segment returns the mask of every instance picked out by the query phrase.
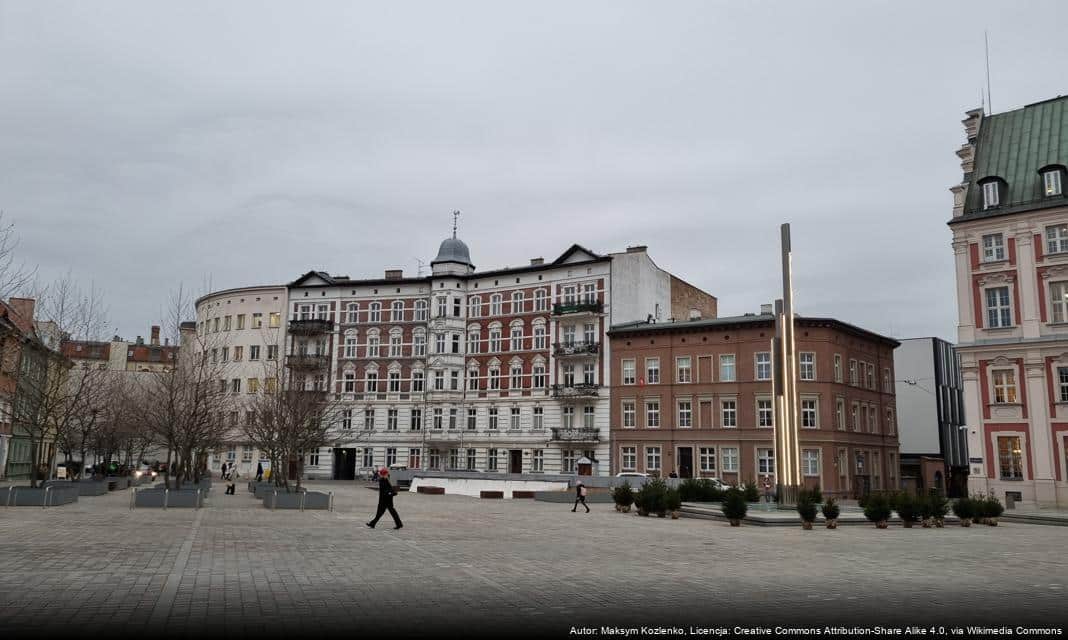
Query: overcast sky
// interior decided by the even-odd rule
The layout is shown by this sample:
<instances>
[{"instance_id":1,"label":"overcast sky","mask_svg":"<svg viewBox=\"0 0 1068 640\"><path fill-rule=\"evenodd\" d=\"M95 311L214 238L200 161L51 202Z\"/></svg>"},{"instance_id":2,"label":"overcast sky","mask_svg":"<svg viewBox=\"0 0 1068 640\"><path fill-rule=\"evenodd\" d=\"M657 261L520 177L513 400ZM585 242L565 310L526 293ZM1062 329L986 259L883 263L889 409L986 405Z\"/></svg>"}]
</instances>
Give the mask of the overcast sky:
<instances>
[{"instance_id":1,"label":"overcast sky","mask_svg":"<svg viewBox=\"0 0 1068 640\"><path fill-rule=\"evenodd\" d=\"M110 323L122 336L146 335L180 282L197 290L289 282L310 269L374 278L392 266L414 275L418 258L428 263L450 230L452 209L461 209L460 234L479 269L518 266L539 255L552 260L573 242L603 253L643 243L660 266L719 297L721 316L750 312L778 295L778 224L792 222L798 311L803 314L833 316L888 335L957 337L949 187L962 177L955 151L964 141L963 112L978 106L984 81L983 30L990 29L994 111L1006 111L1068 90L1068 3L900 2L527 2L280 3L0 2L0 207L22 237L21 255L48 278L69 270L106 291Z\"/></svg>"}]
</instances>

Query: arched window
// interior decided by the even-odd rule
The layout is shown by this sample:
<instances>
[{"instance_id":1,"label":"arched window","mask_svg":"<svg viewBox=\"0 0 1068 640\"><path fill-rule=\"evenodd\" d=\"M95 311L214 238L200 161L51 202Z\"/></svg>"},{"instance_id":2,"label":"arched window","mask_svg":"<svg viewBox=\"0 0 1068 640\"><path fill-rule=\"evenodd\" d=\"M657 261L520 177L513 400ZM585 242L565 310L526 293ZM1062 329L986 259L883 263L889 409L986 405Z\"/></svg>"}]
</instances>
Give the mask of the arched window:
<instances>
[{"instance_id":1,"label":"arched window","mask_svg":"<svg viewBox=\"0 0 1068 640\"><path fill-rule=\"evenodd\" d=\"M391 304L391 322L402 322L404 319L404 305L403 301L397 300Z\"/></svg>"},{"instance_id":2,"label":"arched window","mask_svg":"<svg viewBox=\"0 0 1068 640\"><path fill-rule=\"evenodd\" d=\"M369 322L381 322L381 303L377 302L372 302L370 305Z\"/></svg>"},{"instance_id":3,"label":"arched window","mask_svg":"<svg viewBox=\"0 0 1068 640\"><path fill-rule=\"evenodd\" d=\"M379 333L377 329L371 329L368 333L368 337L366 351L366 357L371 358L376 358L380 356L380 352L379 348L380 342Z\"/></svg>"},{"instance_id":4,"label":"arched window","mask_svg":"<svg viewBox=\"0 0 1068 640\"><path fill-rule=\"evenodd\" d=\"M467 352L473 354L479 353L480 347L480 332L478 328L469 328L467 335Z\"/></svg>"},{"instance_id":5,"label":"arched window","mask_svg":"<svg viewBox=\"0 0 1068 640\"><path fill-rule=\"evenodd\" d=\"M424 300L417 300L415 303L415 321L427 321L427 302Z\"/></svg>"},{"instance_id":6,"label":"arched window","mask_svg":"<svg viewBox=\"0 0 1068 640\"><path fill-rule=\"evenodd\" d=\"M390 332L390 342L389 353L390 357L402 357L402 345L403 331L399 328L393 328Z\"/></svg>"},{"instance_id":7,"label":"arched window","mask_svg":"<svg viewBox=\"0 0 1068 640\"><path fill-rule=\"evenodd\" d=\"M358 335L354 332L345 334L344 349L344 358L357 358Z\"/></svg>"},{"instance_id":8,"label":"arched window","mask_svg":"<svg viewBox=\"0 0 1068 640\"><path fill-rule=\"evenodd\" d=\"M359 308L359 304L355 302L347 304L347 322L355 324L359 322L358 318Z\"/></svg>"},{"instance_id":9,"label":"arched window","mask_svg":"<svg viewBox=\"0 0 1068 640\"><path fill-rule=\"evenodd\" d=\"M426 335L425 330L420 329L413 332L413 357L425 357L426 353Z\"/></svg>"},{"instance_id":10,"label":"arched window","mask_svg":"<svg viewBox=\"0 0 1068 640\"><path fill-rule=\"evenodd\" d=\"M546 290L542 289L539 289L534 292L535 311L540 312L548 310L548 296Z\"/></svg>"},{"instance_id":11,"label":"arched window","mask_svg":"<svg viewBox=\"0 0 1068 640\"><path fill-rule=\"evenodd\" d=\"M511 310L511 314L519 314L524 312L524 293L521 291L516 291L512 293Z\"/></svg>"},{"instance_id":12,"label":"arched window","mask_svg":"<svg viewBox=\"0 0 1068 640\"><path fill-rule=\"evenodd\" d=\"M502 314L502 298L501 294L494 294L491 296L490 309L490 316L498 316Z\"/></svg>"},{"instance_id":13,"label":"arched window","mask_svg":"<svg viewBox=\"0 0 1068 640\"><path fill-rule=\"evenodd\" d=\"M469 306L468 317L472 318L476 318L481 316L481 298L477 296L469 298Z\"/></svg>"},{"instance_id":14,"label":"arched window","mask_svg":"<svg viewBox=\"0 0 1068 640\"><path fill-rule=\"evenodd\" d=\"M548 348L547 332L544 320L539 318L533 322L533 348L536 350L543 350Z\"/></svg>"}]
</instances>

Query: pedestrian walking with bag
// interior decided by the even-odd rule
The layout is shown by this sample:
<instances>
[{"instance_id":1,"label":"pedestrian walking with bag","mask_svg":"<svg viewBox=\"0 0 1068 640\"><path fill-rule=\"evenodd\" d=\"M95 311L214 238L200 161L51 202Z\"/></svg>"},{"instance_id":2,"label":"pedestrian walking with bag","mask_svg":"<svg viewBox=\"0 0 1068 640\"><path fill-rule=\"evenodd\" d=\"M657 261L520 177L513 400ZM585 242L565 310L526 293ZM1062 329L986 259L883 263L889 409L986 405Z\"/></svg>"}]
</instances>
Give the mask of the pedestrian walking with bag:
<instances>
[{"instance_id":1,"label":"pedestrian walking with bag","mask_svg":"<svg viewBox=\"0 0 1068 640\"><path fill-rule=\"evenodd\" d=\"M226 479L228 483L225 493L231 495L235 495L236 489L236 480L239 475L237 471L236 464L231 465Z\"/></svg>"},{"instance_id":2,"label":"pedestrian walking with bag","mask_svg":"<svg viewBox=\"0 0 1068 640\"><path fill-rule=\"evenodd\" d=\"M388 510L395 523L394 529L401 529L403 525L393 505L393 498L397 493L388 478L390 472L384 467L379 470L379 496L377 510L375 518L371 521L366 523L366 526L373 529L384 513Z\"/></svg>"},{"instance_id":3,"label":"pedestrian walking with bag","mask_svg":"<svg viewBox=\"0 0 1068 640\"><path fill-rule=\"evenodd\" d=\"M257 466L256 475L256 483L261 482L263 479L264 470L262 464L262 462L258 462Z\"/></svg>"},{"instance_id":4,"label":"pedestrian walking with bag","mask_svg":"<svg viewBox=\"0 0 1068 640\"><path fill-rule=\"evenodd\" d=\"M579 481L576 485L576 500L572 512L576 512L577 507L580 503L586 508L586 513L591 512L586 502L587 490L583 482Z\"/></svg>"}]
</instances>

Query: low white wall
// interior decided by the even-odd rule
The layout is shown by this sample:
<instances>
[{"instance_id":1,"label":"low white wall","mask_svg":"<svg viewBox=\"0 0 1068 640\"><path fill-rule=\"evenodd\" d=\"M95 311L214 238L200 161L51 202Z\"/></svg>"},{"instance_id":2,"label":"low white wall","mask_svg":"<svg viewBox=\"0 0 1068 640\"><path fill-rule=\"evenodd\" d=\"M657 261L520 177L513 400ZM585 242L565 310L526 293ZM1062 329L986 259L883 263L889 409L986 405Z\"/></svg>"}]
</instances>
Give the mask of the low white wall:
<instances>
[{"instance_id":1,"label":"low white wall","mask_svg":"<svg viewBox=\"0 0 1068 640\"><path fill-rule=\"evenodd\" d=\"M463 495L475 497L479 497L481 491L503 491L505 498L512 499L512 491L548 491L561 490L565 491L569 489L567 481L543 481L509 480L429 477L413 475L409 491L416 492L419 486L427 486L444 487L447 495Z\"/></svg>"}]
</instances>

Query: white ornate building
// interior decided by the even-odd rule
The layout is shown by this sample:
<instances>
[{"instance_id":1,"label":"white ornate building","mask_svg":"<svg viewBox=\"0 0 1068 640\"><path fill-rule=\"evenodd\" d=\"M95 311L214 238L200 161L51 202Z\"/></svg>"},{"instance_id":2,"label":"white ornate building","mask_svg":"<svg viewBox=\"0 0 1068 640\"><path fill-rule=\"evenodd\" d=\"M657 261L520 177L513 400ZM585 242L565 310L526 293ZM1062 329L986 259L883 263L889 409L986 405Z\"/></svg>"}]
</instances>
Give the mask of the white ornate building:
<instances>
[{"instance_id":1,"label":"white ornate building","mask_svg":"<svg viewBox=\"0 0 1068 640\"><path fill-rule=\"evenodd\" d=\"M258 346L260 359L276 344L291 370L303 372L316 386L336 392L343 405L336 429L338 445L308 453L304 472L311 477L351 478L367 468L396 464L412 468L498 472L578 472L582 457L593 461L590 473L609 474L609 409L606 330L611 324L645 319L715 317L717 300L656 266L641 245L616 254L598 255L576 244L550 263L534 258L528 266L477 272L466 245L454 235L442 242L429 276L405 277L400 270L387 270L382 278L354 279L313 270L285 287L254 287L217 292L198 300L198 330L225 333L229 319L228 352L236 393L249 393L257 373L252 348ZM259 453L237 442L230 454L253 471ZM252 330L252 316L259 313L265 326L271 314L280 314L278 325L267 335ZM236 362L234 347L243 348ZM240 330L238 316L246 318Z\"/></svg>"},{"instance_id":2,"label":"white ornate building","mask_svg":"<svg viewBox=\"0 0 1068 640\"><path fill-rule=\"evenodd\" d=\"M969 111L964 122L968 142L957 152L962 161L963 181L951 189L955 199L951 226L956 260L959 336L970 463L969 489L1041 505L1068 505L1068 203L1064 190L1068 160L1068 98L1056 98L1004 113L984 115L981 110Z\"/></svg>"}]
</instances>

